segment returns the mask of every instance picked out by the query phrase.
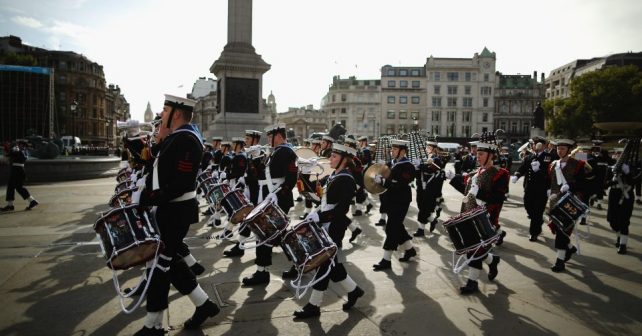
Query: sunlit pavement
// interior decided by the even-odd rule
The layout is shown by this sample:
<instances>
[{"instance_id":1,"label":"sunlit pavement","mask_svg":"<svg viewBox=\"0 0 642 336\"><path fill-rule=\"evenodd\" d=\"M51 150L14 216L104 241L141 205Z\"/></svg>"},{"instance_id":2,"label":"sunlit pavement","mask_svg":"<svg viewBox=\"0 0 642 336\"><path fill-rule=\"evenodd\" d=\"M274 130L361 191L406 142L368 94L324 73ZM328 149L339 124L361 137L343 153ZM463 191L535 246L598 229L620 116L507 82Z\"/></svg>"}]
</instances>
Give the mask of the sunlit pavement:
<instances>
[{"instance_id":1,"label":"sunlit pavement","mask_svg":"<svg viewBox=\"0 0 642 336\"><path fill-rule=\"evenodd\" d=\"M632 220L628 255L618 255L614 246L615 236L606 222L606 210L593 209L587 226L582 226L581 254L574 256L562 274L549 271L555 257L552 234L546 226L538 242L528 242L528 220L521 204L523 193L521 182L511 185L510 197L501 214L501 223L508 234L503 245L494 250L502 259L497 280L488 282L486 265L479 281L480 293L461 297L458 288L465 283L466 269L459 276L452 272L452 246L440 223L433 234L413 240L420 254L411 263L400 263L396 252L389 272L372 272L372 265L381 260L384 228L372 225L380 218L376 208L368 215L355 218L364 231L354 244L348 243L349 231L344 242L348 272L366 293L348 313L341 309L347 297L341 286L331 284L325 296L320 317L302 321L293 320L292 313L307 302L307 296L300 300L294 299L294 291L279 275L289 267L280 248L275 248L270 284L265 287L240 287L240 279L254 272L254 251L248 250L242 258L221 258L222 252L232 244L209 238L216 232L205 227L207 218L192 226L186 242L207 271L198 280L212 298L219 298L223 306L220 314L206 321L201 331L182 330L182 324L194 311L190 300L172 289L165 325L170 327L169 335L425 335L528 334L595 335L639 335L642 328L642 240L640 235L641 207L637 205ZM0 335L131 335L143 325L144 306L129 315L122 313L114 289L111 271L106 267L92 228L101 211L105 211L116 184L114 178L27 186L41 204L31 211L23 211L27 204L19 198L14 213L0 214L0 306ZM461 196L451 186L444 185L446 204L439 223L458 212ZM140 270L130 270L118 276L123 286L135 285ZM413 203L405 223L410 234L417 230L416 207ZM289 213L294 220L303 212L304 205L300 201Z\"/></svg>"}]
</instances>

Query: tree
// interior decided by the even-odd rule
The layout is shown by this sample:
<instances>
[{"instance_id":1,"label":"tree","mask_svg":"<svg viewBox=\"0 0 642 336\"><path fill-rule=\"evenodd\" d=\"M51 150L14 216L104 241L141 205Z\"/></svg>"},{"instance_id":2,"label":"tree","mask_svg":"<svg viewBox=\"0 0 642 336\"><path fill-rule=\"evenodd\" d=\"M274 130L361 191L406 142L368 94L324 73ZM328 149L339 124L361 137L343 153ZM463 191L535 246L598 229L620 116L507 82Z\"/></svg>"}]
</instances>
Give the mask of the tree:
<instances>
[{"instance_id":1,"label":"tree","mask_svg":"<svg viewBox=\"0 0 642 336\"><path fill-rule=\"evenodd\" d=\"M10 65L27 66L36 66L37 62L35 58L31 55L25 55L17 54L10 52L0 56L0 64Z\"/></svg>"},{"instance_id":2,"label":"tree","mask_svg":"<svg viewBox=\"0 0 642 336\"><path fill-rule=\"evenodd\" d=\"M635 66L612 67L588 73L573 80L570 87L571 95L568 99L549 100L544 103L547 119L547 131L559 135L565 135L570 137L589 136L594 134L593 123L600 122L615 122L638 121L642 120L642 71Z\"/></svg>"}]
</instances>

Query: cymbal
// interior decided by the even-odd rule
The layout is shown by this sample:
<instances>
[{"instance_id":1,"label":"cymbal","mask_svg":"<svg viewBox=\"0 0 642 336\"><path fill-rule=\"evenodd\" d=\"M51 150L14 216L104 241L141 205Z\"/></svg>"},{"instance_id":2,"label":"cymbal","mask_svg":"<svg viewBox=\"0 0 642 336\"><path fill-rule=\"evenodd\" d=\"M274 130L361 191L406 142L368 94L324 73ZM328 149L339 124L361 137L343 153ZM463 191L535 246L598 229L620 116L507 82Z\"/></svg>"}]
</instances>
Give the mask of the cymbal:
<instances>
[{"instance_id":1,"label":"cymbal","mask_svg":"<svg viewBox=\"0 0 642 336\"><path fill-rule=\"evenodd\" d=\"M364 174L364 186L367 191L375 195L383 193L387 189L374 181L376 175L381 175L385 178L389 177L391 172L390 168L386 165L381 163L375 163L366 170Z\"/></svg>"}]
</instances>

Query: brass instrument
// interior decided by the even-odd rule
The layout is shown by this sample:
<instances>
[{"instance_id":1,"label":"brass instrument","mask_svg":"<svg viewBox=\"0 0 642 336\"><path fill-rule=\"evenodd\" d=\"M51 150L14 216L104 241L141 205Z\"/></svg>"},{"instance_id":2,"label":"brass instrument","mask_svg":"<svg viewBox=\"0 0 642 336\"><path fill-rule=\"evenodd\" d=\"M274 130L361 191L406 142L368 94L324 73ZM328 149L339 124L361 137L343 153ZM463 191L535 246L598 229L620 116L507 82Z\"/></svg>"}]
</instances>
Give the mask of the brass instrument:
<instances>
[{"instance_id":1,"label":"brass instrument","mask_svg":"<svg viewBox=\"0 0 642 336\"><path fill-rule=\"evenodd\" d=\"M375 182L375 176L380 174L384 178L388 178L391 173L391 169L386 165L382 163L374 163L365 171L364 176L364 185L366 190L373 195L377 195L382 193L387 190L381 185Z\"/></svg>"}]
</instances>

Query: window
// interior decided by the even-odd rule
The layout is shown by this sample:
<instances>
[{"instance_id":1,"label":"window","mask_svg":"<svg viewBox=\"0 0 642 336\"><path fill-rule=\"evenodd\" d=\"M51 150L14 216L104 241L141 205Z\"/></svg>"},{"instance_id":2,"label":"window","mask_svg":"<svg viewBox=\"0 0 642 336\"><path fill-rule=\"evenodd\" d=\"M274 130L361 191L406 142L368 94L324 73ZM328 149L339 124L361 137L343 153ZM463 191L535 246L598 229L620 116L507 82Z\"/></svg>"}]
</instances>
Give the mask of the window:
<instances>
[{"instance_id":1,"label":"window","mask_svg":"<svg viewBox=\"0 0 642 336\"><path fill-rule=\"evenodd\" d=\"M483 98L483 107L489 107L489 99L487 98Z\"/></svg>"},{"instance_id":2,"label":"window","mask_svg":"<svg viewBox=\"0 0 642 336\"><path fill-rule=\"evenodd\" d=\"M332 102L336 102L336 96L334 93L332 96Z\"/></svg>"},{"instance_id":3,"label":"window","mask_svg":"<svg viewBox=\"0 0 642 336\"><path fill-rule=\"evenodd\" d=\"M411 119L415 120L419 120L419 112L417 111L412 111L411 114Z\"/></svg>"},{"instance_id":4,"label":"window","mask_svg":"<svg viewBox=\"0 0 642 336\"><path fill-rule=\"evenodd\" d=\"M440 81L441 75L441 73L439 72L435 72L434 75L434 81Z\"/></svg>"},{"instance_id":5,"label":"window","mask_svg":"<svg viewBox=\"0 0 642 336\"><path fill-rule=\"evenodd\" d=\"M400 96L399 99L399 103L402 104L407 104L408 100L407 101L407 96Z\"/></svg>"},{"instance_id":6,"label":"window","mask_svg":"<svg viewBox=\"0 0 642 336\"><path fill-rule=\"evenodd\" d=\"M450 81L458 81L459 79L459 73L457 72L447 72L447 80Z\"/></svg>"},{"instance_id":7,"label":"window","mask_svg":"<svg viewBox=\"0 0 642 336\"><path fill-rule=\"evenodd\" d=\"M525 134L529 134L530 130L529 129L529 125L530 127L529 122L528 124L527 122L523 124L523 133Z\"/></svg>"},{"instance_id":8,"label":"window","mask_svg":"<svg viewBox=\"0 0 642 336\"><path fill-rule=\"evenodd\" d=\"M388 96L387 99L388 104L395 104L395 96Z\"/></svg>"},{"instance_id":9,"label":"window","mask_svg":"<svg viewBox=\"0 0 642 336\"><path fill-rule=\"evenodd\" d=\"M412 81L411 86L412 84L412 88L420 88L420 81Z\"/></svg>"},{"instance_id":10,"label":"window","mask_svg":"<svg viewBox=\"0 0 642 336\"><path fill-rule=\"evenodd\" d=\"M438 125L433 125L431 128L433 136L434 135L439 135L440 131L440 126Z\"/></svg>"},{"instance_id":11,"label":"window","mask_svg":"<svg viewBox=\"0 0 642 336\"><path fill-rule=\"evenodd\" d=\"M412 96L411 99L412 104L419 104L420 102L420 97L418 96Z\"/></svg>"},{"instance_id":12,"label":"window","mask_svg":"<svg viewBox=\"0 0 642 336\"><path fill-rule=\"evenodd\" d=\"M405 69L400 69L399 72L399 76L407 76L408 74L407 70Z\"/></svg>"},{"instance_id":13,"label":"window","mask_svg":"<svg viewBox=\"0 0 642 336\"><path fill-rule=\"evenodd\" d=\"M388 69L387 72L387 76L395 76L395 70L393 69Z\"/></svg>"},{"instance_id":14,"label":"window","mask_svg":"<svg viewBox=\"0 0 642 336\"><path fill-rule=\"evenodd\" d=\"M406 119L408 118L408 114L406 110L400 110L399 113L399 119Z\"/></svg>"},{"instance_id":15,"label":"window","mask_svg":"<svg viewBox=\"0 0 642 336\"><path fill-rule=\"evenodd\" d=\"M452 125L447 126L447 137L454 137L455 135L455 124L450 124Z\"/></svg>"},{"instance_id":16,"label":"window","mask_svg":"<svg viewBox=\"0 0 642 336\"><path fill-rule=\"evenodd\" d=\"M432 106L435 107L441 107L442 105L441 101L441 97L432 97Z\"/></svg>"},{"instance_id":17,"label":"window","mask_svg":"<svg viewBox=\"0 0 642 336\"><path fill-rule=\"evenodd\" d=\"M407 88L408 86L408 81L406 80L401 80L400 83L400 87L403 88Z\"/></svg>"},{"instance_id":18,"label":"window","mask_svg":"<svg viewBox=\"0 0 642 336\"><path fill-rule=\"evenodd\" d=\"M466 72L465 75L465 81L471 81L471 79L472 77L470 72Z\"/></svg>"},{"instance_id":19,"label":"window","mask_svg":"<svg viewBox=\"0 0 642 336\"><path fill-rule=\"evenodd\" d=\"M347 95L345 94L341 94L341 101L343 102L347 101Z\"/></svg>"},{"instance_id":20,"label":"window","mask_svg":"<svg viewBox=\"0 0 642 336\"><path fill-rule=\"evenodd\" d=\"M447 86L447 93L450 95L456 95L458 90L457 91L457 86L449 86L451 85Z\"/></svg>"},{"instance_id":21,"label":"window","mask_svg":"<svg viewBox=\"0 0 642 336\"><path fill-rule=\"evenodd\" d=\"M339 122L345 127L347 125L347 121L344 119Z\"/></svg>"},{"instance_id":22,"label":"window","mask_svg":"<svg viewBox=\"0 0 642 336\"><path fill-rule=\"evenodd\" d=\"M482 122L488 122L488 112L487 114L486 112L482 114Z\"/></svg>"},{"instance_id":23,"label":"window","mask_svg":"<svg viewBox=\"0 0 642 336\"><path fill-rule=\"evenodd\" d=\"M516 132L517 134L517 122L512 122L511 127L511 133L515 134Z\"/></svg>"},{"instance_id":24,"label":"window","mask_svg":"<svg viewBox=\"0 0 642 336\"><path fill-rule=\"evenodd\" d=\"M346 108L341 108L341 112L342 114L346 114Z\"/></svg>"},{"instance_id":25,"label":"window","mask_svg":"<svg viewBox=\"0 0 642 336\"><path fill-rule=\"evenodd\" d=\"M387 113L387 119L395 119L395 110L388 110Z\"/></svg>"},{"instance_id":26,"label":"window","mask_svg":"<svg viewBox=\"0 0 642 336\"><path fill-rule=\"evenodd\" d=\"M336 114L336 109L332 109L331 112L332 114Z\"/></svg>"},{"instance_id":27,"label":"window","mask_svg":"<svg viewBox=\"0 0 642 336\"><path fill-rule=\"evenodd\" d=\"M465 86L465 95L471 95L471 86L467 85L469 86Z\"/></svg>"},{"instance_id":28,"label":"window","mask_svg":"<svg viewBox=\"0 0 642 336\"><path fill-rule=\"evenodd\" d=\"M456 117L456 112L454 111L448 111L447 114L447 122L454 122Z\"/></svg>"},{"instance_id":29,"label":"window","mask_svg":"<svg viewBox=\"0 0 642 336\"><path fill-rule=\"evenodd\" d=\"M489 74L484 74L484 81L487 82L489 81Z\"/></svg>"},{"instance_id":30,"label":"window","mask_svg":"<svg viewBox=\"0 0 642 336\"><path fill-rule=\"evenodd\" d=\"M505 130L506 128L506 123L507 122L503 121L501 122L500 123L500 129Z\"/></svg>"},{"instance_id":31,"label":"window","mask_svg":"<svg viewBox=\"0 0 642 336\"><path fill-rule=\"evenodd\" d=\"M470 122L471 120L472 112L470 111L464 111L462 116L463 122Z\"/></svg>"},{"instance_id":32,"label":"window","mask_svg":"<svg viewBox=\"0 0 642 336\"><path fill-rule=\"evenodd\" d=\"M488 128L486 127L482 127L482 131L483 133L488 132Z\"/></svg>"},{"instance_id":33,"label":"window","mask_svg":"<svg viewBox=\"0 0 642 336\"><path fill-rule=\"evenodd\" d=\"M467 125L462 125L462 136L468 138L471 136L471 126Z\"/></svg>"},{"instance_id":34,"label":"window","mask_svg":"<svg viewBox=\"0 0 642 336\"><path fill-rule=\"evenodd\" d=\"M388 83L388 87L392 88L396 87L396 82L393 80L389 80Z\"/></svg>"},{"instance_id":35,"label":"window","mask_svg":"<svg viewBox=\"0 0 642 336\"><path fill-rule=\"evenodd\" d=\"M484 95L491 95L491 87L486 86L482 86L484 87L481 87L481 94Z\"/></svg>"},{"instance_id":36,"label":"window","mask_svg":"<svg viewBox=\"0 0 642 336\"><path fill-rule=\"evenodd\" d=\"M440 85L435 85L434 88L434 94L439 95L440 93Z\"/></svg>"},{"instance_id":37,"label":"window","mask_svg":"<svg viewBox=\"0 0 642 336\"><path fill-rule=\"evenodd\" d=\"M439 111L432 111L431 120L434 122L439 122L440 120L440 116L441 112Z\"/></svg>"},{"instance_id":38,"label":"window","mask_svg":"<svg viewBox=\"0 0 642 336\"><path fill-rule=\"evenodd\" d=\"M395 132L395 130L394 125L387 125L386 132L388 134L394 134Z\"/></svg>"},{"instance_id":39,"label":"window","mask_svg":"<svg viewBox=\"0 0 642 336\"><path fill-rule=\"evenodd\" d=\"M468 97L464 97L463 100L463 107L472 107L473 103L473 98Z\"/></svg>"},{"instance_id":40,"label":"window","mask_svg":"<svg viewBox=\"0 0 642 336\"><path fill-rule=\"evenodd\" d=\"M418 77L420 75L420 71L418 69L414 69L412 70L411 71L411 76Z\"/></svg>"},{"instance_id":41,"label":"window","mask_svg":"<svg viewBox=\"0 0 642 336\"><path fill-rule=\"evenodd\" d=\"M457 105L457 98L455 97L448 97L447 100L447 106L450 107L456 107Z\"/></svg>"}]
</instances>

